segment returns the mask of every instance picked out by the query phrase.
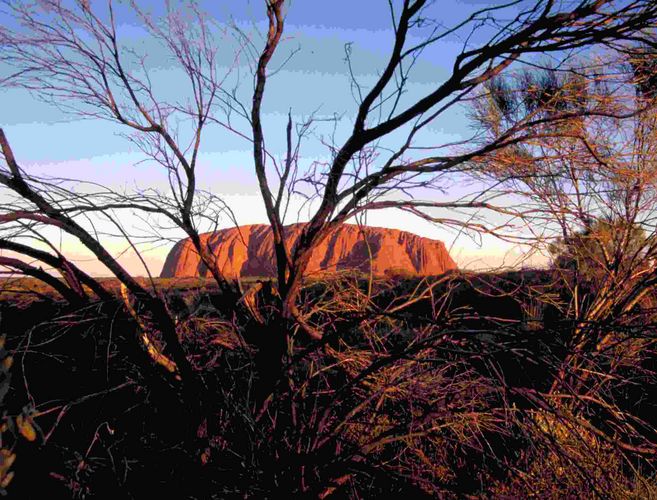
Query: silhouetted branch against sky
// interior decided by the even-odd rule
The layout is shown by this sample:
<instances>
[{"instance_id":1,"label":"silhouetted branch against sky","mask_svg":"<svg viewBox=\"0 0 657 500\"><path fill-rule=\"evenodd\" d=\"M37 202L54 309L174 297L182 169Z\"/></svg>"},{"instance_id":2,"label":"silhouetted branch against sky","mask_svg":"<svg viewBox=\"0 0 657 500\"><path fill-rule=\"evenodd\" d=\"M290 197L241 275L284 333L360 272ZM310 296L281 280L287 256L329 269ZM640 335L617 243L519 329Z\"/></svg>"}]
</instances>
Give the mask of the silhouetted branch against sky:
<instances>
[{"instance_id":1,"label":"silhouetted branch against sky","mask_svg":"<svg viewBox=\"0 0 657 500\"><path fill-rule=\"evenodd\" d=\"M224 281L211 253L200 244L199 233L239 223L268 221L275 230L280 279L293 297L312 249L338 224L364 213L372 224L401 227L444 239L469 231L489 242L494 234L518 242L532 235L523 229L524 209L514 197L471 175L482 157L534 138L531 120L519 121L494 138L470 126L469 111L489 80L506 73L549 66L582 74L598 74L620 49L651 41L657 9L650 1L515 1L504 3L450 3L426 1L332 3L310 7L303 2L234 2L220 7L213 2L86 2L46 0L37 3L4 1L0 5L0 71L4 128L31 188L117 256L129 273L142 274L161 258L164 247L150 260L146 248L188 235L219 283ZM7 213L43 211L14 187L8 171ZM311 221L295 249L287 246L281 226L296 219ZM83 248L69 232L62 246L74 261ZM15 238L16 224L3 224L7 239ZM461 238L464 265L473 246ZM44 232L47 238L60 238L61 228Z\"/></svg>"},{"instance_id":2,"label":"silhouetted branch against sky","mask_svg":"<svg viewBox=\"0 0 657 500\"><path fill-rule=\"evenodd\" d=\"M15 447L22 454L41 453L49 442L57 466L36 468L82 496L116 483L120 492L172 485L158 476L185 477L190 496L212 484L216 495L289 489L305 496L327 497L339 488L395 490L397 483L421 487L429 495L541 490L536 477L572 491L622 498L653 489L654 428L643 405L652 393L657 241L657 81L655 74L657 3L653 0L333 0L182 0L0 0L0 275L36 278L62 301L34 307L47 313L0 340L3 381L16 354L23 380L12 387L18 406L2 414L4 431L41 444ZM358 223L344 242L378 224L444 240L461 268L504 264L551 261L551 271L443 274L375 277L371 239L360 239L370 257L370 274L310 275L312 256L344 223ZM260 221L272 227L248 241L260 258L274 241L277 279L247 284L229 275L206 232ZM400 236L379 261L396 266L395 248L412 261L441 261L430 269L452 270L454 264L441 245ZM216 283L196 282L186 291L157 278L167 250L184 238L171 254L199 276L208 272ZM26 358L65 374L64 385L46 380L32 396ZM171 460L150 467L153 450L170 450ZM3 447L4 475L14 457L12 445ZM52 424L48 433L30 426L36 417ZM131 387L126 399L106 398L111 391ZM90 431L91 443L78 448L77 434ZM7 300L10 319L24 314ZM81 403L102 395L89 412ZM302 220L293 237L285 225Z\"/></svg>"}]
</instances>

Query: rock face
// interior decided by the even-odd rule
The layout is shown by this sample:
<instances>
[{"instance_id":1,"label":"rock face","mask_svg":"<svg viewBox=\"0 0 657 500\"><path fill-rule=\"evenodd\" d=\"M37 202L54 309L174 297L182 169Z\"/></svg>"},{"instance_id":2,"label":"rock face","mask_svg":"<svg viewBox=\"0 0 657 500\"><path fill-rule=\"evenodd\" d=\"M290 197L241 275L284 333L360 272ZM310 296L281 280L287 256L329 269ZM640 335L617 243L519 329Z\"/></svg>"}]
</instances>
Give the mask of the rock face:
<instances>
[{"instance_id":1,"label":"rock face","mask_svg":"<svg viewBox=\"0 0 657 500\"><path fill-rule=\"evenodd\" d=\"M369 227L360 228L356 225L344 224L332 234L313 252L306 276L346 270L357 270L367 273L371 270L374 276L380 277L392 275L417 276L439 275L450 269L455 269L456 265L449 255L443 242L392 229ZM275 277L276 271L272 232L269 225L248 225L237 228L231 228L201 235L202 244L208 244L218 258L218 264L226 277ZM177 243L170 252L164 264L161 277L205 277L210 276L189 239L185 239ZM293 245L301 232L304 224L294 224L284 228Z\"/></svg>"}]
</instances>

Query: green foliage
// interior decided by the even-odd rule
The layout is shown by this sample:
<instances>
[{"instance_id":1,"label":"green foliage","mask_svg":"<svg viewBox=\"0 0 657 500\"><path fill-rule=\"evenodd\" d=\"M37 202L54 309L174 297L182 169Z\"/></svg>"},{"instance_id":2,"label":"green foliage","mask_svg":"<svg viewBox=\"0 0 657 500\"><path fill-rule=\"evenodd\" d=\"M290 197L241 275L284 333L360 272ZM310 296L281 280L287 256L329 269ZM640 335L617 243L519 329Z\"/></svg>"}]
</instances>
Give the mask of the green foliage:
<instances>
[{"instance_id":1,"label":"green foliage","mask_svg":"<svg viewBox=\"0 0 657 500\"><path fill-rule=\"evenodd\" d=\"M642 96L648 99L654 99L657 95L657 55L654 48L647 46L640 46L630 52L629 63L635 76L637 83L637 93Z\"/></svg>"},{"instance_id":2,"label":"green foliage","mask_svg":"<svg viewBox=\"0 0 657 500\"><path fill-rule=\"evenodd\" d=\"M623 276L642 259L646 236L644 231L640 228L623 221L616 221L612 222L600 220L590 225L587 229L560 239L551 245L549 249L555 269L576 273L578 281L590 284L607 279L612 272L617 276Z\"/></svg>"},{"instance_id":3,"label":"green foliage","mask_svg":"<svg viewBox=\"0 0 657 500\"><path fill-rule=\"evenodd\" d=\"M587 78L583 75L557 72L548 68L543 70L524 71L513 77L496 77L486 83L485 92L488 98L478 103L479 108L476 113L476 119L488 129L500 131L500 127L507 127L530 117L534 120L544 119L559 113L582 113L592 104ZM557 122L549 125L556 128L561 124Z\"/></svg>"}]
</instances>

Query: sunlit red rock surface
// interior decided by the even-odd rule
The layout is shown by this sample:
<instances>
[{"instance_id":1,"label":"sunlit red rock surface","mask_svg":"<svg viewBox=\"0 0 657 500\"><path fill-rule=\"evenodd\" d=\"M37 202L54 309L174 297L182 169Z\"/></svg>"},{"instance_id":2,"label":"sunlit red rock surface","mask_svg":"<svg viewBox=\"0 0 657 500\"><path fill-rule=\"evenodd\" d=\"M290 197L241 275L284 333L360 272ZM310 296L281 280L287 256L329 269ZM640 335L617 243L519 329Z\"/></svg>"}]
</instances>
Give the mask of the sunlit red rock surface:
<instances>
[{"instance_id":1,"label":"sunlit red rock surface","mask_svg":"<svg viewBox=\"0 0 657 500\"><path fill-rule=\"evenodd\" d=\"M379 277L398 274L424 276L441 274L456 267L443 242L418 236L404 231L383 228L367 227L345 224L328 237L313 253L306 275L311 275L344 270L358 270L368 273L371 265L373 274ZM272 231L269 225L248 225L237 228L231 228L201 235L203 244L208 243L218 257L218 263L224 275L230 277L276 276ZM188 238L176 244L167 257L161 274L163 278L196 276L205 277L209 276ZM285 226L292 243L299 237L304 224Z\"/></svg>"}]
</instances>

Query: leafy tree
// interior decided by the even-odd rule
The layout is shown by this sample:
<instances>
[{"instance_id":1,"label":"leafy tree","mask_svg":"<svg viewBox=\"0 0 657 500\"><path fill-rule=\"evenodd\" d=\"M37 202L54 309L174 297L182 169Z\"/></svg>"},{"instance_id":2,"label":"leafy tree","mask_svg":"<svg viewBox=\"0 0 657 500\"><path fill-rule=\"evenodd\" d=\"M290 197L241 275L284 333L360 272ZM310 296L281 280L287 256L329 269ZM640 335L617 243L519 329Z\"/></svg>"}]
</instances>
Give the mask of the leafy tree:
<instances>
[{"instance_id":1,"label":"leafy tree","mask_svg":"<svg viewBox=\"0 0 657 500\"><path fill-rule=\"evenodd\" d=\"M633 227L626 232L622 222L610 222L598 220L585 230L559 239L549 245L549 251L552 257L552 265L554 269L576 275L575 279L581 283L585 283L590 287L594 287L605 281L610 273L616 272L625 275L636 260L643 261L645 256L647 234L639 227Z\"/></svg>"}]
</instances>

